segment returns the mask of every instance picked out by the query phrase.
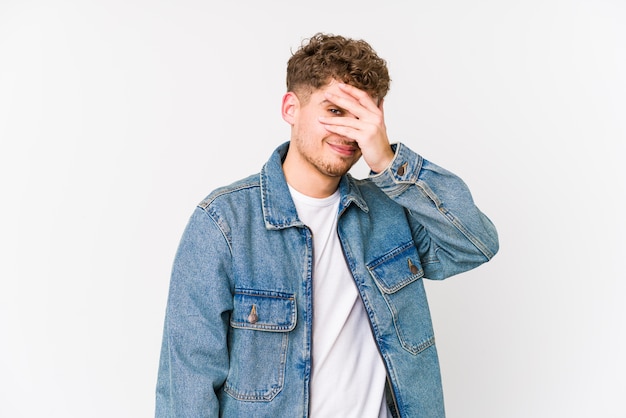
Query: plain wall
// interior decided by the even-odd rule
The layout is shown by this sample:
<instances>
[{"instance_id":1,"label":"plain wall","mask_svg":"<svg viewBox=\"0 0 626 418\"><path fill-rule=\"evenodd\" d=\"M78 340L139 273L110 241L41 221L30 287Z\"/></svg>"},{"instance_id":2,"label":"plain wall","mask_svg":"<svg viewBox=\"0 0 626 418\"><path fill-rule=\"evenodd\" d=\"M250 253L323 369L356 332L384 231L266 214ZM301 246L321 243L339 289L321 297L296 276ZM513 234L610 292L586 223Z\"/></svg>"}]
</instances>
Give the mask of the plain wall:
<instances>
[{"instance_id":1,"label":"plain wall","mask_svg":"<svg viewBox=\"0 0 626 418\"><path fill-rule=\"evenodd\" d=\"M276 146L289 138L289 126L279 117L287 58L303 39L319 31L366 39L388 62L393 82L385 107L389 136L461 176L470 186L477 204L498 226L502 250L490 264L443 282L427 282L442 367L448 418L625 417L626 361L626 285L622 260L626 254L626 3L620 0L592 0L331 2L146 0L56 1L0 0L0 417L98 417L135 418L152 416L161 334L171 265L179 239L193 207L212 189L258 171ZM353 173L361 178L367 171L359 164Z\"/></svg>"}]
</instances>

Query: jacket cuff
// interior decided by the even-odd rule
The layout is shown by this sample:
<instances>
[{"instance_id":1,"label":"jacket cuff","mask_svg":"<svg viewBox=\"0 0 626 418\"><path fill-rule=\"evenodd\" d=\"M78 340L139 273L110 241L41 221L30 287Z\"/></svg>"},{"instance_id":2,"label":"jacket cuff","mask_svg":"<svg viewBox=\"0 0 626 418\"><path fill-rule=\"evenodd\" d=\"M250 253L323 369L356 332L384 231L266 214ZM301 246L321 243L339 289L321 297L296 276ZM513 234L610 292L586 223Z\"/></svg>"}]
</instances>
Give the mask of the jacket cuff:
<instances>
[{"instance_id":1,"label":"jacket cuff","mask_svg":"<svg viewBox=\"0 0 626 418\"><path fill-rule=\"evenodd\" d=\"M369 177L379 188L383 189L393 188L399 184L416 183L418 179L418 175L422 166L423 158L405 145L401 143L391 145L395 153L394 157L391 163L386 169L379 173L371 172Z\"/></svg>"}]
</instances>

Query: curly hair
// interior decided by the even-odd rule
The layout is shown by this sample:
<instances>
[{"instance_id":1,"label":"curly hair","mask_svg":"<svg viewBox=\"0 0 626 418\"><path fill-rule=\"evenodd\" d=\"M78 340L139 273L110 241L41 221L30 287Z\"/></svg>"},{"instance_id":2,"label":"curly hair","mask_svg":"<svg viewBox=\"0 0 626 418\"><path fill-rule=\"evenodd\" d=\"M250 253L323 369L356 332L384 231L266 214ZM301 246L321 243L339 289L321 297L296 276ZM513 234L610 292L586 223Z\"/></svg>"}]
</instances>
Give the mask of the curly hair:
<instances>
[{"instance_id":1,"label":"curly hair","mask_svg":"<svg viewBox=\"0 0 626 418\"><path fill-rule=\"evenodd\" d=\"M384 98L390 87L390 80L386 61L380 58L367 42L330 34L317 33L313 37L304 40L301 46L290 58L287 65L287 90L296 93L302 101L307 101L310 93L326 85L331 78L354 86L369 93L373 98L380 99Z\"/></svg>"}]
</instances>

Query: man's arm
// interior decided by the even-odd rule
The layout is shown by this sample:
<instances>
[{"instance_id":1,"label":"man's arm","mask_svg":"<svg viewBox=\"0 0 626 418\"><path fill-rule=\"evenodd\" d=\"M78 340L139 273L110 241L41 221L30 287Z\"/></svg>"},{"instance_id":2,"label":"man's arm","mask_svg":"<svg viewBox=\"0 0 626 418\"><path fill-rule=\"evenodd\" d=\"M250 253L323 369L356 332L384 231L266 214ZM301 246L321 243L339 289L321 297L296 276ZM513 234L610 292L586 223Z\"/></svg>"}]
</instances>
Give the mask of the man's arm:
<instances>
[{"instance_id":1,"label":"man's arm","mask_svg":"<svg viewBox=\"0 0 626 418\"><path fill-rule=\"evenodd\" d=\"M233 299L229 284L231 275L230 264L231 256L226 238L213 220L205 210L197 208L191 217L180 243L173 266L165 322L156 396L156 418L193 417L219 417L219 405L216 392L223 384L227 376L229 365L227 345L228 319Z\"/></svg>"},{"instance_id":2,"label":"man's arm","mask_svg":"<svg viewBox=\"0 0 626 418\"><path fill-rule=\"evenodd\" d=\"M389 143L384 120L383 100L377 101L365 92L351 85L339 84L341 94L326 94L327 99L350 113L353 117L319 118L328 131L351 139L358 143L365 161L374 173L371 180L392 199L405 208L412 228L413 236L421 256L426 277L440 279L468 270L491 259L498 250L498 238L495 228L491 222L475 205L469 190L460 178L446 170L426 160L402 144L396 145L394 151Z\"/></svg>"},{"instance_id":3,"label":"man's arm","mask_svg":"<svg viewBox=\"0 0 626 418\"><path fill-rule=\"evenodd\" d=\"M407 214L427 278L442 279L471 269L491 259L498 252L499 244L497 232L493 224L477 207L466 184L456 175L426 160L403 144L396 144L394 158L389 166L382 172L371 176L371 180L388 196L406 209Z\"/></svg>"}]
</instances>

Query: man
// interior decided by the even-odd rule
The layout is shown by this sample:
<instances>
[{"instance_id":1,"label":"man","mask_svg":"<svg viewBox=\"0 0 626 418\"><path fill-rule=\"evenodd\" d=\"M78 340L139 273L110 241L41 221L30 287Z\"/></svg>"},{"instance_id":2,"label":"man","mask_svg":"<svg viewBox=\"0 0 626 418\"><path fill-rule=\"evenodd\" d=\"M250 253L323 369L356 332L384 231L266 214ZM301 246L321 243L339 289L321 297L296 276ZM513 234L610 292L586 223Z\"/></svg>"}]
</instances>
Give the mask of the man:
<instances>
[{"instance_id":1,"label":"man","mask_svg":"<svg viewBox=\"0 0 626 418\"><path fill-rule=\"evenodd\" d=\"M431 321L422 279L443 279L475 267L491 259L499 248L495 228L473 203L469 190L458 177L426 160L401 143L390 145L384 122L383 101L390 84L386 64L366 42L317 33L288 60L287 91L282 100L282 117L291 127L291 140L277 149L259 174L214 191L196 208L183 235L173 268L166 318L157 389L156 417L441 417L444 411L439 369ZM368 179L356 180L346 173L362 155L372 172Z\"/></svg>"}]
</instances>

